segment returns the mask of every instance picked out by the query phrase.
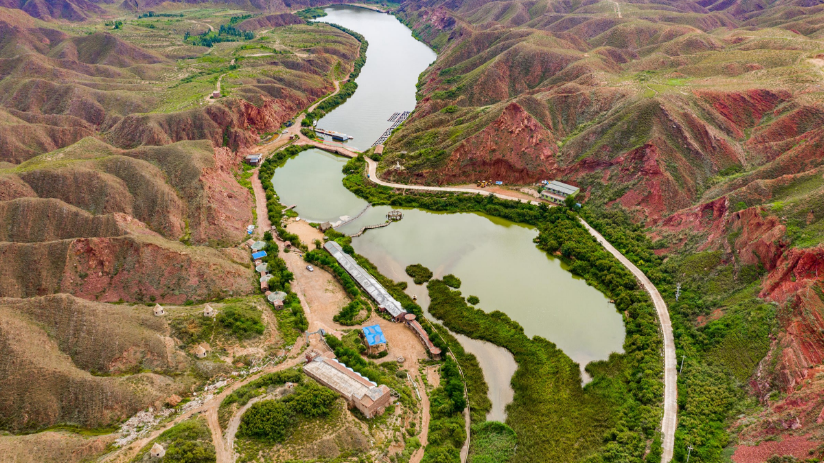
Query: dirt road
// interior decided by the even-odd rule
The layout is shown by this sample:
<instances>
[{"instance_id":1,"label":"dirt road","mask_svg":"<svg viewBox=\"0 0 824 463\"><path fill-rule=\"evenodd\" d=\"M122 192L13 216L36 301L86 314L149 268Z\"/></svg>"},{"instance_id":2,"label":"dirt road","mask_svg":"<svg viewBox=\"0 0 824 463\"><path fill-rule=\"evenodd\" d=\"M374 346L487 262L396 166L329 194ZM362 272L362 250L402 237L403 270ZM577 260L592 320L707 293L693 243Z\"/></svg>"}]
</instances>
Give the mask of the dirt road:
<instances>
[{"instance_id":1,"label":"dirt road","mask_svg":"<svg viewBox=\"0 0 824 463\"><path fill-rule=\"evenodd\" d=\"M217 421L217 411L224 398L240 387L256 379L262 375L290 368L303 361L303 357L299 355L303 346L302 338L299 338L293 347L289 354L290 359L277 365L269 367L253 375L225 387L221 393L214 396L199 407L190 410L180 415L164 425L156 429L146 436L137 440L105 457L102 462L126 462L131 460L142 448L161 434L175 425L197 414L204 414L210 429L218 458L218 463L231 462L230 455L231 450L225 447L219 425ZM214 417L214 423L210 419L210 415Z\"/></svg>"}]
</instances>

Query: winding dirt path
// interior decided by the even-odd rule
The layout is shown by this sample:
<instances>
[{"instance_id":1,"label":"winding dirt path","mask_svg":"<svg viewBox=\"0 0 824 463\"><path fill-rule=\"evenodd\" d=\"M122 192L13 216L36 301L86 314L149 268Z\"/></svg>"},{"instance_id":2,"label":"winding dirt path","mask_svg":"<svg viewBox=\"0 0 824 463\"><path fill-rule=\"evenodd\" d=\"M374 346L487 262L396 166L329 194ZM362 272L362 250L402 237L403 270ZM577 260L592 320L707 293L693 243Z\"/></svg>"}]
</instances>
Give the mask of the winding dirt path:
<instances>
[{"instance_id":1,"label":"winding dirt path","mask_svg":"<svg viewBox=\"0 0 824 463\"><path fill-rule=\"evenodd\" d=\"M419 436L421 447L413 453L410 459L409 463L420 463L424 455L425 448L428 442L428 432L430 421L430 404L425 386L422 380L419 383L419 378L416 374L414 380L418 385L421 396L422 417L421 432Z\"/></svg>"},{"instance_id":2,"label":"winding dirt path","mask_svg":"<svg viewBox=\"0 0 824 463\"><path fill-rule=\"evenodd\" d=\"M131 460L142 448L161 434L175 425L197 414L203 414L209 425L218 458L217 462L229 462L233 460L227 459L227 450L223 442L222 432L217 421L217 411L224 398L240 387L256 379L262 375L290 368L301 362L303 358L299 355L303 346L302 337L299 337L289 354L290 359L277 365L265 368L259 372L244 379L226 386L220 394L215 395L199 407L190 410L178 416L162 426L158 427L149 434L110 454L101 461L106 462L126 462ZM214 421L210 420L210 416L214 416Z\"/></svg>"}]
</instances>

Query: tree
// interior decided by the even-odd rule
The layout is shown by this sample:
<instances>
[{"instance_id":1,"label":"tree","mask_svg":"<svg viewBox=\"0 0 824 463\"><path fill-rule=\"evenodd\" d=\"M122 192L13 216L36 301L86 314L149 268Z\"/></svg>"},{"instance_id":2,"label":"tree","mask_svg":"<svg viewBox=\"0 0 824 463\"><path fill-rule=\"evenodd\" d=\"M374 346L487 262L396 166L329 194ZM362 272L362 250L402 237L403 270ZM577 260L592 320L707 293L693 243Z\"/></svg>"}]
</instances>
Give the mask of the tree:
<instances>
[{"instance_id":1,"label":"tree","mask_svg":"<svg viewBox=\"0 0 824 463\"><path fill-rule=\"evenodd\" d=\"M470 295L467 299L468 304L477 305L480 301L478 297L473 295Z\"/></svg>"}]
</instances>

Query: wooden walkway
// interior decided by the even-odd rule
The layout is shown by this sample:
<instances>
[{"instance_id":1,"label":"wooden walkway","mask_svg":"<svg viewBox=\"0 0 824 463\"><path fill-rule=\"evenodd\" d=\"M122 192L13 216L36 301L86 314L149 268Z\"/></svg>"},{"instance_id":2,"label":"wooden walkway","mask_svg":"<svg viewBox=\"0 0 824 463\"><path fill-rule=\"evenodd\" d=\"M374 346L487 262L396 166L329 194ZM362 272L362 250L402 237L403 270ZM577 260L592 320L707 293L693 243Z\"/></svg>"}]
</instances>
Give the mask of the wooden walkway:
<instances>
[{"instance_id":1,"label":"wooden walkway","mask_svg":"<svg viewBox=\"0 0 824 463\"><path fill-rule=\"evenodd\" d=\"M378 224L369 225L362 228L356 233L348 236L352 237L352 238L360 236L368 230L373 229L385 227L392 223L392 221L386 221L386 222Z\"/></svg>"}]
</instances>

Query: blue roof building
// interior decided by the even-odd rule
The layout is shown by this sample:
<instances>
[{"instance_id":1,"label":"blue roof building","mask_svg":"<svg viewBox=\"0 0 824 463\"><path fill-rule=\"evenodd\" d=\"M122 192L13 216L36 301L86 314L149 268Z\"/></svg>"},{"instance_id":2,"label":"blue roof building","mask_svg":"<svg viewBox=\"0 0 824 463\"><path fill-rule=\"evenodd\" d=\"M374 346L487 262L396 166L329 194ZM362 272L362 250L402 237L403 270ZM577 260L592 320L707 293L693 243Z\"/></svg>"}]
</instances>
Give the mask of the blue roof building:
<instances>
[{"instance_id":1,"label":"blue roof building","mask_svg":"<svg viewBox=\"0 0 824 463\"><path fill-rule=\"evenodd\" d=\"M255 260L262 258L267 256L267 253L265 251L261 251L252 254L252 259Z\"/></svg>"},{"instance_id":2,"label":"blue roof building","mask_svg":"<svg viewBox=\"0 0 824 463\"><path fill-rule=\"evenodd\" d=\"M379 325L373 325L362 328L363 334L365 339L368 346L371 347L378 345L387 343L386 339Z\"/></svg>"}]
</instances>

